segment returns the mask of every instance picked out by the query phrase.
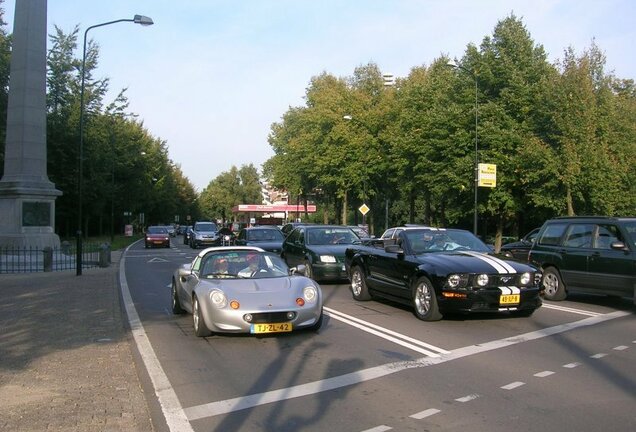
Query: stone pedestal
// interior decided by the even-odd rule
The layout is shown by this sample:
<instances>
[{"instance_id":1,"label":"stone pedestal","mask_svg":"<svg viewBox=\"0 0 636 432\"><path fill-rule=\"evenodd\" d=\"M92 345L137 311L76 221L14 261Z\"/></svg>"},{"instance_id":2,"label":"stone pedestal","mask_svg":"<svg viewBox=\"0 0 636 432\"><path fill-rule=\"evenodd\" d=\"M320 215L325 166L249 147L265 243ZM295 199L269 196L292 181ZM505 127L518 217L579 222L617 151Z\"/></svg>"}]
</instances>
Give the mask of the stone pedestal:
<instances>
[{"instance_id":1,"label":"stone pedestal","mask_svg":"<svg viewBox=\"0 0 636 432\"><path fill-rule=\"evenodd\" d=\"M59 247L59 237L54 233L55 219L55 200L61 193L47 177L46 120L46 66L47 0L30 0L26 1L16 1L7 114L7 125L4 168L4 175L0 182L0 247Z\"/></svg>"}]
</instances>

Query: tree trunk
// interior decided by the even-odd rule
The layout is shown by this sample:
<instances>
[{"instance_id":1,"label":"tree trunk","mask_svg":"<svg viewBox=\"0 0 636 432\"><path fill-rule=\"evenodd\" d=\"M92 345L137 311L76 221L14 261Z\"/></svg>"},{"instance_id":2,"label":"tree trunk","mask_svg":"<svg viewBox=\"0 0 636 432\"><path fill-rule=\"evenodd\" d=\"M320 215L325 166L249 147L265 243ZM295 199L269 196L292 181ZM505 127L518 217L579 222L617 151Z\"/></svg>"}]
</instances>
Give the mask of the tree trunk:
<instances>
[{"instance_id":1,"label":"tree trunk","mask_svg":"<svg viewBox=\"0 0 636 432\"><path fill-rule=\"evenodd\" d=\"M570 216L575 216L574 210L573 207L573 203L571 189L568 185L566 188L566 193L567 211L567 215Z\"/></svg>"},{"instance_id":2,"label":"tree trunk","mask_svg":"<svg viewBox=\"0 0 636 432\"><path fill-rule=\"evenodd\" d=\"M343 199L342 218L342 223L343 225L347 225L347 215L348 201L347 192L345 189Z\"/></svg>"}]
</instances>

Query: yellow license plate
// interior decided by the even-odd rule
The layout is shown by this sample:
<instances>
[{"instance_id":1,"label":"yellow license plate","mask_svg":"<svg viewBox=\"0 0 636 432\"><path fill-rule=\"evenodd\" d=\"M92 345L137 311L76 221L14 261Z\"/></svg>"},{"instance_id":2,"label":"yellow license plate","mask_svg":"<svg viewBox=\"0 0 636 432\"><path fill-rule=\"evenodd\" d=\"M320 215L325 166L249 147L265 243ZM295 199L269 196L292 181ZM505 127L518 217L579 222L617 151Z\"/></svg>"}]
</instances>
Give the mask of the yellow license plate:
<instances>
[{"instance_id":1,"label":"yellow license plate","mask_svg":"<svg viewBox=\"0 0 636 432\"><path fill-rule=\"evenodd\" d=\"M501 305L508 304L519 304L520 300L520 296L519 294L516 294L512 295L501 295L500 298L500 303Z\"/></svg>"},{"instance_id":2,"label":"yellow license plate","mask_svg":"<svg viewBox=\"0 0 636 432\"><path fill-rule=\"evenodd\" d=\"M292 324L288 322L284 323L275 323L253 324L251 326L251 333L262 334L267 333L290 332L292 331Z\"/></svg>"}]
</instances>

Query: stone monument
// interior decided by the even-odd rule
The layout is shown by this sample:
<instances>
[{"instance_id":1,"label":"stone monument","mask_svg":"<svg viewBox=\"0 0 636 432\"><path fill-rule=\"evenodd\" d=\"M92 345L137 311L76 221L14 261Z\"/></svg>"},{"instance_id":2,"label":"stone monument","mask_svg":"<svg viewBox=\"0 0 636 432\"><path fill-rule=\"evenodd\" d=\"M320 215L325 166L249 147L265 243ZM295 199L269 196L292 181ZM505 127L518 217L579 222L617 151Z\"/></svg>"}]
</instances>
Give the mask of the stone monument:
<instances>
[{"instance_id":1,"label":"stone monument","mask_svg":"<svg viewBox=\"0 0 636 432\"><path fill-rule=\"evenodd\" d=\"M47 0L16 0L10 73L4 169L4 174L0 182L0 247L58 247L61 243L54 231L55 221L55 199L62 194L47 177L46 115L46 74Z\"/></svg>"}]
</instances>

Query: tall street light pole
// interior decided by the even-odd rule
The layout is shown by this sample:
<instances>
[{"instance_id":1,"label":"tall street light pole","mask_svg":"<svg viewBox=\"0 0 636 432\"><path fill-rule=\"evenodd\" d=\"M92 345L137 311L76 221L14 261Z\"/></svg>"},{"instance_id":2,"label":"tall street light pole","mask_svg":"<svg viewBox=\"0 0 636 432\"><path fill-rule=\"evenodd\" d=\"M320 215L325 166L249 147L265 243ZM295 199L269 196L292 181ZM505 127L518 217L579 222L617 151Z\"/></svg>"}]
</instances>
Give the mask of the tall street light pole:
<instances>
[{"instance_id":1,"label":"tall street light pole","mask_svg":"<svg viewBox=\"0 0 636 432\"><path fill-rule=\"evenodd\" d=\"M478 82L476 73L464 67L453 62L454 63L448 63L447 66L460 69L466 72L474 79L475 89L475 128L474 151L474 209L473 232L476 236L478 232L478 171L479 167L478 150Z\"/></svg>"},{"instance_id":2,"label":"tall street light pole","mask_svg":"<svg viewBox=\"0 0 636 432\"><path fill-rule=\"evenodd\" d=\"M80 108L79 131L80 136L78 152L78 218L76 262L76 275L82 275L82 188L83 166L84 108L85 72L86 51L87 41L87 34L91 29L121 22L132 22L144 26L148 26L154 24L153 20L148 17L140 15L136 15L131 19L119 19L94 25L87 28L84 33L83 50L81 73Z\"/></svg>"}]
</instances>

